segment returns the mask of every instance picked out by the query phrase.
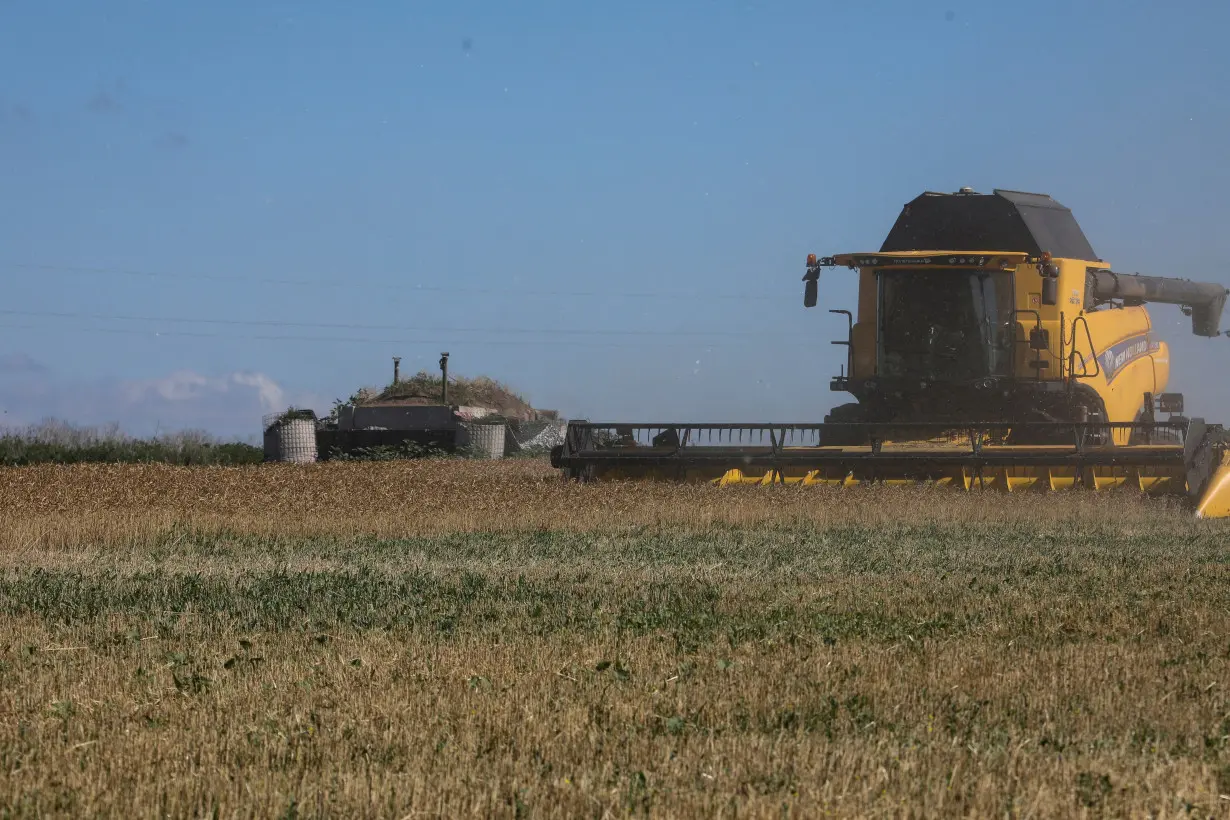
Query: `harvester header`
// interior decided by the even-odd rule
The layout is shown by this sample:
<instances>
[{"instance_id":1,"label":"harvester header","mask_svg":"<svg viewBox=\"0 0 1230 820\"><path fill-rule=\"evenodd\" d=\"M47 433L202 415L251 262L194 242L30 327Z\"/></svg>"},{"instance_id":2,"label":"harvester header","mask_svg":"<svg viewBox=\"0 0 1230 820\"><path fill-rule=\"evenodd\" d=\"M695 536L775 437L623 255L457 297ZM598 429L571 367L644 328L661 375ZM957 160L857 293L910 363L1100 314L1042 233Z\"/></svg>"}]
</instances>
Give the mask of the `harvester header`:
<instances>
[{"instance_id":1,"label":"harvester header","mask_svg":"<svg viewBox=\"0 0 1230 820\"><path fill-rule=\"evenodd\" d=\"M1115 272L1094 251L1069 209L1047 195L1003 190L984 195L964 188L953 194L926 192L905 205L879 251L806 257L804 307L818 305L820 272L827 266L854 269L859 279L857 312L830 310L847 318L846 362L829 386L856 399L833 408L820 424L570 424L565 443L552 454L555 465L580 479L644 478L766 484L944 483L966 488L1039 489L1132 487L1142 492L1186 493L1202 516L1230 516L1230 441L1222 427L1185 417L1182 394L1168 393L1170 352L1155 332L1145 304L1175 304L1191 317L1194 334L1216 337L1228 292L1223 284Z\"/></svg>"}]
</instances>

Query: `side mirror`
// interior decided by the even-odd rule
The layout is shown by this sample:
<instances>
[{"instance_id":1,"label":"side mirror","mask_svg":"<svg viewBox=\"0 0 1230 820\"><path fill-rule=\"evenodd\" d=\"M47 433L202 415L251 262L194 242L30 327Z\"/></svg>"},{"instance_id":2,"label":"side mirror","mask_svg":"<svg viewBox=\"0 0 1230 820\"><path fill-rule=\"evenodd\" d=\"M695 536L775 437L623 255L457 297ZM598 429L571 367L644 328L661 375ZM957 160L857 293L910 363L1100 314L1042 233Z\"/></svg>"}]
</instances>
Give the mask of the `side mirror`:
<instances>
[{"instance_id":1,"label":"side mirror","mask_svg":"<svg viewBox=\"0 0 1230 820\"><path fill-rule=\"evenodd\" d=\"M816 279L807 279L805 284L804 307L809 308L816 306L818 299L818 283Z\"/></svg>"},{"instance_id":2,"label":"side mirror","mask_svg":"<svg viewBox=\"0 0 1230 820\"><path fill-rule=\"evenodd\" d=\"M1043 279L1042 286L1041 301L1043 305L1052 306L1058 304L1059 288L1059 283L1057 278L1048 277Z\"/></svg>"}]
</instances>

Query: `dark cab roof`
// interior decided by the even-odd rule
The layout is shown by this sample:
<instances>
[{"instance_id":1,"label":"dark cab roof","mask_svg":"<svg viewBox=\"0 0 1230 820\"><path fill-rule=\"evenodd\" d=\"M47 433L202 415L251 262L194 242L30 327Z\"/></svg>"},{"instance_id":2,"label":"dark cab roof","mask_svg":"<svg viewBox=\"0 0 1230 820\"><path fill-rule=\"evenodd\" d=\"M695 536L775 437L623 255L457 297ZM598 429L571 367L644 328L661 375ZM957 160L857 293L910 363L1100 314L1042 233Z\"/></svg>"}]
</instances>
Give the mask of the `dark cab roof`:
<instances>
[{"instance_id":1,"label":"dark cab roof","mask_svg":"<svg viewBox=\"0 0 1230 820\"><path fill-rule=\"evenodd\" d=\"M1070 210L1047 195L997 189L991 194L980 194L965 190L952 194L926 192L906 204L880 249L884 252L919 250L972 251L1019 251L1035 256L1048 251L1052 256L1095 261L1099 260Z\"/></svg>"}]
</instances>

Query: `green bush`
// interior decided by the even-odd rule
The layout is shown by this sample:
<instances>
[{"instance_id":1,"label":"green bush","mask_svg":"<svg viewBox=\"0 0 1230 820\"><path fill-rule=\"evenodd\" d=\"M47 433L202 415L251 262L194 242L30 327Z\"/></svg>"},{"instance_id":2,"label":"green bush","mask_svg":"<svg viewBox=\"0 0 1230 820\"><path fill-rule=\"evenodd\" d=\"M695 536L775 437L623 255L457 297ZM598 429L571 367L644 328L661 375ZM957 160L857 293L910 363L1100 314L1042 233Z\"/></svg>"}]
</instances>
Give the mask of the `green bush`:
<instances>
[{"instance_id":1,"label":"green bush","mask_svg":"<svg viewBox=\"0 0 1230 820\"><path fill-rule=\"evenodd\" d=\"M177 465L233 465L262 463L264 451L259 447L236 441L222 441L202 431L187 431L144 439L129 436L119 431L117 427L101 428L76 427L57 421L50 421L34 426L0 433L0 466L22 466L40 464L109 463L161 463Z\"/></svg>"}]
</instances>

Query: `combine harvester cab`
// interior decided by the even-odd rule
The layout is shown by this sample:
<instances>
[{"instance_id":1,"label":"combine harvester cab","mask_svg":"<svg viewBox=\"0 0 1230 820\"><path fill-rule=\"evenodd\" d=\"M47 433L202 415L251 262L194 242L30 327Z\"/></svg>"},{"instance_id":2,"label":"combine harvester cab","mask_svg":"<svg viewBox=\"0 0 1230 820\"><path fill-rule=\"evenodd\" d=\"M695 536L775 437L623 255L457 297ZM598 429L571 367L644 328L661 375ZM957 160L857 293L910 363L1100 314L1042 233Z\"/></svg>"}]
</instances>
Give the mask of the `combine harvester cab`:
<instances>
[{"instance_id":1,"label":"combine harvester cab","mask_svg":"<svg viewBox=\"0 0 1230 820\"><path fill-rule=\"evenodd\" d=\"M768 485L944 484L967 489L1038 490L1122 488L1190 496L1200 517L1230 517L1230 438L1222 427L1183 416L1183 396L1167 392L1169 347L1154 334L1146 303L1174 304L1191 316L1194 334L1215 338L1229 290L1222 285L1172 278L1117 274L1097 257L1070 211L1046 195L997 190L986 196L964 189L954 194L925 193L906 205L879 251L806 259L804 306L817 305L820 272L830 266L858 271L858 314L834 309L848 318L847 361L829 387L857 399L834 408L821 422L791 424L569 423L564 444L552 452L553 465L578 480L639 479Z\"/></svg>"}]
</instances>

